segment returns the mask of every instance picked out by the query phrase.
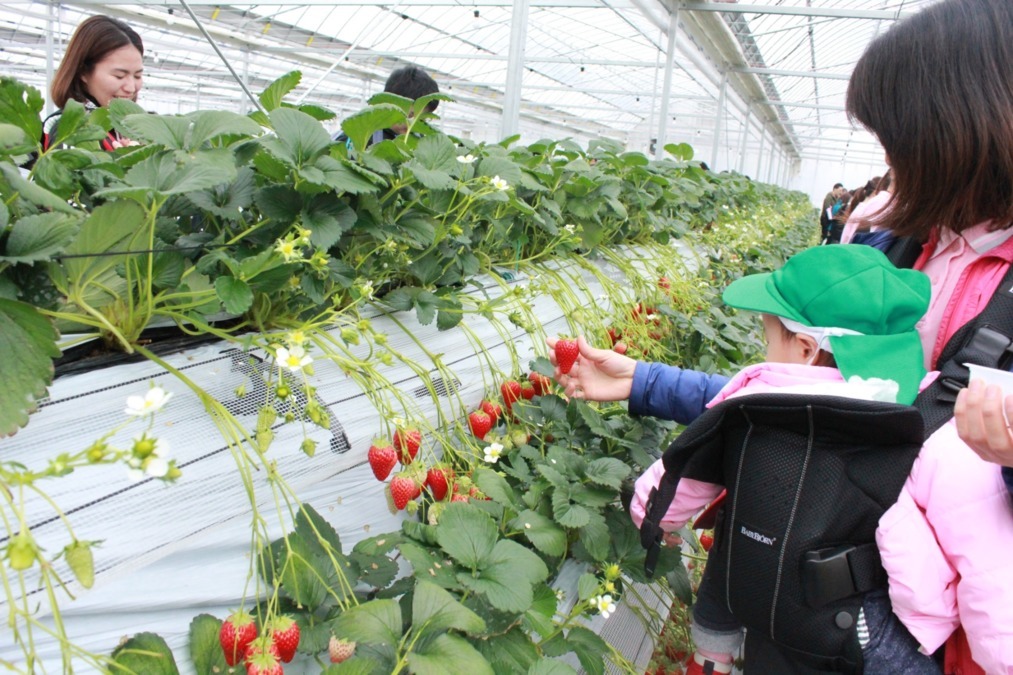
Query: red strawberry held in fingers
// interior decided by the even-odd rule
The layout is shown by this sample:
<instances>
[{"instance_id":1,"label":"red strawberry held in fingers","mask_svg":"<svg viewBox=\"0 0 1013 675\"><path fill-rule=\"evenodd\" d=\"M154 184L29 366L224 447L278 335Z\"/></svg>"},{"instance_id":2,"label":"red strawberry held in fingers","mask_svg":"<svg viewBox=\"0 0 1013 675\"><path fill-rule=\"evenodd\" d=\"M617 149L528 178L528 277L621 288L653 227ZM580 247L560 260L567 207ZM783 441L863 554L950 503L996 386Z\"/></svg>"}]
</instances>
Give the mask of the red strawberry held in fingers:
<instances>
[{"instance_id":1,"label":"red strawberry held in fingers","mask_svg":"<svg viewBox=\"0 0 1013 675\"><path fill-rule=\"evenodd\" d=\"M427 472L426 479L426 483L435 501L442 501L445 497L449 489L449 478L447 469L436 467L431 467Z\"/></svg>"},{"instance_id":2,"label":"red strawberry held in fingers","mask_svg":"<svg viewBox=\"0 0 1013 675\"><path fill-rule=\"evenodd\" d=\"M531 400L536 394L535 389L531 382L522 382L520 388L521 397L526 400Z\"/></svg>"},{"instance_id":3,"label":"red strawberry held in fingers","mask_svg":"<svg viewBox=\"0 0 1013 675\"><path fill-rule=\"evenodd\" d=\"M414 460L418 453L421 442L421 434L419 430L415 429L406 430L398 429L394 435L394 444L399 452L399 459L402 465L408 466Z\"/></svg>"},{"instance_id":4,"label":"red strawberry held in fingers","mask_svg":"<svg viewBox=\"0 0 1013 675\"><path fill-rule=\"evenodd\" d=\"M403 475L399 474L393 478L389 486L390 493L395 507L399 510L403 510L408 503L416 496L416 491L418 487L414 480Z\"/></svg>"},{"instance_id":5,"label":"red strawberry held in fingers","mask_svg":"<svg viewBox=\"0 0 1013 675\"><path fill-rule=\"evenodd\" d=\"M391 471L398 462L398 455L394 448L385 439L373 441L368 451L367 456L370 466L377 480L384 481L389 475Z\"/></svg>"},{"instance_id":6,"label":"red strawberry held in fingers","mask_svg":"<svg viewBox=\"0 0 1013 675\"><path fill-rule=\"evenodd\" d=\"M219 634L219 639L228 666L234 666L245 658L248 646L257 638L257 627L252 616L243 611L231 614L222 624Z\"/></svg>"},{"instance_id":7,"label":"red strawberry held in fingers","mask_svg":"<svg viewBox=\"0 0 1013 675\"><path fill-rule=\"evenodd\" d=\"M514 380L508 380L501 384L501 392L507 412L511 412L512 404L521 398L521 388L520 383Z\"/></svg>"},{"instance_id":8,"label":"red strawberry held in fingers","mask_svg":"<svg viewBox=\"0 0 1013 675\"><path fill-rule=\"evenodd\" d=\"M557 366L562 374L568 374L579 356L579 348L576 340L570 339L559 339L555 346L555 353Z\"/></svg>"},{"instance_id":9,"label":"red strawberry held in fingers","mask_svg":"<svg viewBox=\"0 0 1013 675\"><path fill-rule=\"evenodd\" d=\"M483 440L486 434L491 430L493 423L489 415L483 411L479 410L473 412L468 415L468 420L469 428L477 439Z\"/></svg>"},{"instance_id":10,"label":"red strawberry held in fingers","mask_svg":"<svg viewBox=\"0 0 1013 675\"><path fill-rule=\"evenodd\" d=\"M489 400L483 400L480 406L481 410L489 416L493 425L496 424L502 415L502 407L499 405Z\"/></svg>"},{"instance_id":11,"label":"red strawberry held in fingers","mask_svg":"<svg viewBox=\"0 0 1013 675\"><path fill-rule=\"evenodd\" d=\"M290 617L282 615L274 618L270 624L270 635L272 640L277 648L279 657L283 663L289 663L293 659L300 640L300 629L297 623Z\"/></svg>"}]
</instances>

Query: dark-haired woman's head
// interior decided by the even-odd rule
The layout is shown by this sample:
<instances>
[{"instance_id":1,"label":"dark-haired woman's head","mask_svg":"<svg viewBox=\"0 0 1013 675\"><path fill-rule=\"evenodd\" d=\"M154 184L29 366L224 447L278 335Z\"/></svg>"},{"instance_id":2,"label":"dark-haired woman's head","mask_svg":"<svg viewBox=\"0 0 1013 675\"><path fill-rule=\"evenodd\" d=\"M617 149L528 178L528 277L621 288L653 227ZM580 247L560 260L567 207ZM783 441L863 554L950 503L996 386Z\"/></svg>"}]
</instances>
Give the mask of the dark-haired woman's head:
<instances>
[{"instance_id":1,"label":"dark-haired woman's head","mask_svg":"<svg viewBox=\"0 0 1013 675\"><path fill-rule=\"evenodd\" d=\"M989 219L995 228L1013 227L1013 12L1011 0L944 0L902 21L871 43L852 74L847 95L848 115L876 135L886 152L892 169L893 208L883 216L881 225L901 234L926 235L935 225L959 232Z\"/></svg>"},{"instance_id":2,"label":"dark-haired woman's head","mask_svg":"<svg viewBox=\"0 0 1013 675\"><path fill-rule=\"evenodd\" d=\"M53 104L62 109L69 99L105 107L112 98L128 98L135 101L142 86L143 66L143 44L139 35L122 21L103 15L89 17L78 26L68 44L66 52L50 86Z\"/></svg>"}]
</instances>

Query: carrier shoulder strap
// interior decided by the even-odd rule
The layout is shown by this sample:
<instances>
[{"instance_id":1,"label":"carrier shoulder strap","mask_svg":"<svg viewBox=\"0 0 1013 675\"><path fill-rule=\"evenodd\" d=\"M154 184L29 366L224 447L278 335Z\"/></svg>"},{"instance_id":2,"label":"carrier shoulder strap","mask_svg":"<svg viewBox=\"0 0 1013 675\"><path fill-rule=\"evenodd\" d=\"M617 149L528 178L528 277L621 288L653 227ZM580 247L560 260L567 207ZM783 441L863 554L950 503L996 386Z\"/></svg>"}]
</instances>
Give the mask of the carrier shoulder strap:
<instances>
[{"instance_id":1,"label":"carrier shoulder strap","mask_svg":"<svg viewBox=\"0 0 1013 675\"><path fill-rule=\"evenodd\" d=\"M925 422L926 438L936 431L953 416L953 405L960 390L967 386L969 378L969 369L963 364L970 363L992 368L1007 369L1013 362L1013 265L1011 265L984 309L974 318L957 331L946 344L936 364L940 374L934 383L920 393L914 404L921 412Z\"/></svg>"}]
</instances>

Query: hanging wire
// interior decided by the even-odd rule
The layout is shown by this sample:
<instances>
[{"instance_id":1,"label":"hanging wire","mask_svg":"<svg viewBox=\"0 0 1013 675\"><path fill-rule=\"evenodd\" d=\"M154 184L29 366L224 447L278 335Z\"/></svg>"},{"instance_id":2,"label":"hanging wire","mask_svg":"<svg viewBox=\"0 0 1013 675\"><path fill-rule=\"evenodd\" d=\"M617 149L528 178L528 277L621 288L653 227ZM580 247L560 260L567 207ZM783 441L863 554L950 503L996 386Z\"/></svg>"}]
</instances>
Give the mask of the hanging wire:
<instances>
[{"instance_id":1,"label":"hanging wire","mask_svg":"<svg viewBox=\"0 0 1013 675\"><path fill-rule=\"evenodd\" d=\"M254 96L242 78L236 73L231 64L190 6L185 0L178 0L187 12L207 41L220 58L235 80L240 86L247 96L261 113L266 115L267 111L263 107L258 98Z\"/></svg>"}]
</instances>

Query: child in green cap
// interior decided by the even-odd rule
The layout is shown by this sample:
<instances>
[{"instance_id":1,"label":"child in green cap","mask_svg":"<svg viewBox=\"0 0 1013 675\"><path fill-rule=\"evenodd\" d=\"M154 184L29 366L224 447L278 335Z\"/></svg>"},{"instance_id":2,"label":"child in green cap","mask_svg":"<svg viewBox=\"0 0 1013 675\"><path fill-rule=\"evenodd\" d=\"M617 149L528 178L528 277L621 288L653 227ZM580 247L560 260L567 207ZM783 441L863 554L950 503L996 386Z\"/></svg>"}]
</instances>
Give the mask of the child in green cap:
<instances>
[{"instance_id":1,"label":"child in green cap","mask_svg":"<svg viewBox=\"0 0 1013 675\"><path fill-rule=\"evenodd\" d=\"M941 673L940 667L930 656L962 622L978 663L992 667L987 672L1013 672L1013 585L1004 582L1008 575L1000 572L1013 552L1013 521L1003 491L986 485L996 474L959 440L951 421L924 444L899 497L880 519L875 541L889 580L889 598L885 589L864 593L854 632L867 673ZM777 272L747 276L729 285L722 298L732 307L762 313L768 347L766 362L741 370L707 407L735 397L766 393L831 396L911 405L921 386L927 386L921 343L914 326L928 308L931 283L923 273L894 267L880 251L864 246L815 247L793 257ZM733 656L742 641L742 628L721 594L721 583L705 574L693 612L692 634L698 650L686 673L690 675L731 672ZM721 492L721 486L684 477L678 483L674 500L660 523L663 531L674 532ZM660 485L665 469L660 459L638 480L630 514L639 527L644 519L652 490ZM953 518L958 505L966 511L959 518L990 523L990 532L971 537Z\"/></svg>"}]
</instances>

